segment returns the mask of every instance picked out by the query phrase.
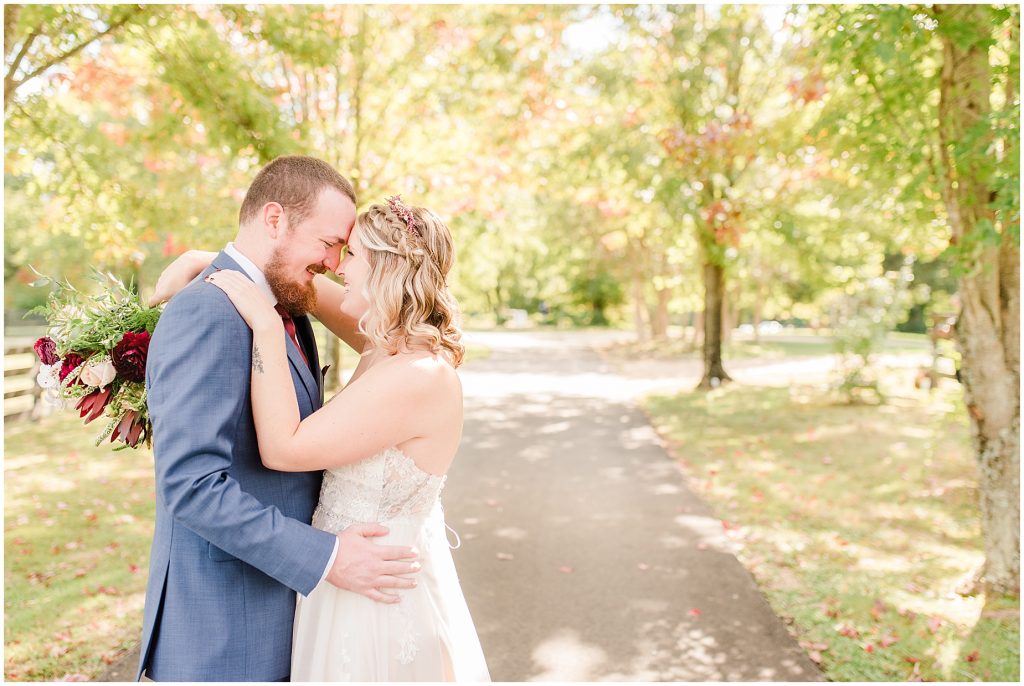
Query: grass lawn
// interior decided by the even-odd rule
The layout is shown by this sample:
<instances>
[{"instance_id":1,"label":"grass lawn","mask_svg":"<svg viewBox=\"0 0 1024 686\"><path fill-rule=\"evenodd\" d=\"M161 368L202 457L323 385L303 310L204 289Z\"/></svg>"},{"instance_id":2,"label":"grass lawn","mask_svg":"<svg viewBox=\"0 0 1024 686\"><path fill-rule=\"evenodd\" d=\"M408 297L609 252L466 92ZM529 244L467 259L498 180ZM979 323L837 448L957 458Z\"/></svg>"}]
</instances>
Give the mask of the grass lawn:
<instances>
[{"instance_id":1,"label":"grass lawn","mask_svg":"<svg viewBox=\"0 0 1024 686\"><path fill-rule=\"evenodd\" d=\"M909 379L897 379L886 405L832 405L817 388L728 386L710 392L650 397L645 408L685 469L692 488L706 500L741 547L740 560L749 569L773 607L830 679L840 681L956 680L1019 681L1019 600L960 597L953 590L959 580L983 559L976 476L960 386L946 381L930 397L926 391L908 393Z\"/></svg>"},{"instance_id":2,"label":"grass lawn","mask_svg":"<svg viewBox=\"0 0 1024 686\"><path fill-rule=\"evenodd\" d=\"M4 493L5 497L5 676L7 680L60 680L69 675L95 676L139 639L154 515L153 463L148 449L113 451L105 445L97 448L92 444L103 426L99 420L85 427L75 412L61 412L38 422L12 422L5 425Z\"/></svg>"}]
</instances>

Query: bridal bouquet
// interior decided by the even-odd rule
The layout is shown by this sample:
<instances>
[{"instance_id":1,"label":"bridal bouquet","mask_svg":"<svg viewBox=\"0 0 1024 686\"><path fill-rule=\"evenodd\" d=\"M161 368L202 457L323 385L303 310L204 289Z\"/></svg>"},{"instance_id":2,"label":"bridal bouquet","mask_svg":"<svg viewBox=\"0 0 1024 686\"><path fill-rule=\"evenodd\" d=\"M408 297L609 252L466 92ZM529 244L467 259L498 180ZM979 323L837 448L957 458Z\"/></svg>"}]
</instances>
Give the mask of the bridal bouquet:
<instances>
[{"instance_id":1,"label":"bridal bouquet","mask_svg":"<svg viewBox=\"0 0 1024 686\"><path fill-rule=\"evenodd\" d=\"M118 439L125 444L114 450L151 444L152 428L146 405L145 372L150 337L162 310L145 306L139 295L113 275L96 272L95 277L103 287L98 296L87 296L68 283L58 282L46 305L35 308L32 313L43 314L49 326L48 334L35 342L34 349L41 363L37 379L47 401L58 406L72 401L87 424L104 415L110 420L96 441L97 446L109 437L111 444ZM44 276L32 285L48 285L52 281Z\"/></svg>"}]
</instances>

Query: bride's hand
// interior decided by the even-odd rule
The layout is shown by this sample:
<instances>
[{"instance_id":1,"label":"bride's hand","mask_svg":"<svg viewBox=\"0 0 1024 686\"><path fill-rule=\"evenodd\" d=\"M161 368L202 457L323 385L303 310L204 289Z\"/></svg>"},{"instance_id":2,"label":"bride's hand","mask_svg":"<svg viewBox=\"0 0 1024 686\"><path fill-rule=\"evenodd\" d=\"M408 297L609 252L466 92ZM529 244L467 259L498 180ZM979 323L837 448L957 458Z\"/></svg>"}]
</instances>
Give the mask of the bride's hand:
<instances>
[{"instance_id":1,"label":"bride's hand","mask_svg":"<svg viewBox=\"0 0 1024 686\"><path fill-rule=\"evenodd\" d=\"M228 296L242 317L254 332L270 332L283 331L283 324L280 316L272 305L253 282L238 272L230 270L222 270L213 273L206 277L206 281L222 289Z\"/></svg>"},{"instance_id":2,"label":"bride's hand","mask_svg":"<svg viewBox=\"0 0 1024 686\"><path fill-rule=\"evenodd\" d=\"M217 253L194 250L189 250L174 260L160 275L155 286L154 292L148 300L148 306L154 307L168 300L175 295L211 264Z\"/></svg>"}]
</instances>

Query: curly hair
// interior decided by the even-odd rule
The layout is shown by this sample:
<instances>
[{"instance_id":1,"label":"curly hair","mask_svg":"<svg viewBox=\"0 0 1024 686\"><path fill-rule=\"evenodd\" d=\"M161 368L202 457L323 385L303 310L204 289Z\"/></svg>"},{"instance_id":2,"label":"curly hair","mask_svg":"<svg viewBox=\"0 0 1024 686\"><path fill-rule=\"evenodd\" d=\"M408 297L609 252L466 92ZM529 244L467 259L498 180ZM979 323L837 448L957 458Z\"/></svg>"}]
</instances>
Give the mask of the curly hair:
<instances>
[{"instance_id":1,"label":"curly hair","mask_svg":"<svg viewBox=\"0 0 1024 686\"><path fill-rule=\"evenodd\" d=\"M448 287L446 279L455 259L454 244L448 228L440 218L426 208L408 206L416 222L416 232L410 231L404 219L386 204L374 204L356 218L356 227L370 267L365 294L370 307L359 321L359 329L374 345L396 354L402 341L424 343L434 352L445 351L456 368L461 364L465 348L461 342L462 332L458 324L459 313L458 304Z\"/></svg>"}]
</instances>

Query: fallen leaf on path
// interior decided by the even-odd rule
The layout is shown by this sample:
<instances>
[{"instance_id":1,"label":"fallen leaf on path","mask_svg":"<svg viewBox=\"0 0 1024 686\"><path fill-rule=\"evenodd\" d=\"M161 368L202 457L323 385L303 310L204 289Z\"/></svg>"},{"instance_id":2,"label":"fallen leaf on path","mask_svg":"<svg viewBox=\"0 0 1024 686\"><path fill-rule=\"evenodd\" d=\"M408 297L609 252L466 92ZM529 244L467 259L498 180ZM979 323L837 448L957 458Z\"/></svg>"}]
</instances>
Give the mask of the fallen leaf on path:
<instances>
[{"instance_id":1,"label":"fallen leaf on path","mask_svg":"<svg viewBox=\"0 0 1024 686\"><path fill-rule=\"evenodd\" d=\"M559 566L559 571L563 573L572 573L576 570L571 566L564 565L560 567Z\"/></svg>"},{"instance_id":2,"label":"fallen leaf on path","mask_svg":"<svg viewBox=\"0 0 1024 686\"><path fill-rule=\"evenodd\" d=\"M511 554L500 552L496 554L497 559L502 560L511 560L515 557Z\"/></svg>"},{"instance_id":3,"label":"fallen leaf on path","mask_svg":"<svg viewBox=\"0 0 1024 686\"><path fill-rule=\"evenodd\" d=\"M690 616L694 616L694 617L702 615L702 611L696 608L692 608L688 613Z\"/></svg>"},{"instance_id":4,"label":"fallen leaf on path","mask_svg":"<svg viewBox=\"0 0 1024 686\"><path fill-rule=\"evenodd\" d=\"M839 634L847 637L855 639L860 637L860 632L854 628L848 625L844 625L844 626L840 628L838 632Z\"/></svg>"},{"instance_id":5,"label":"fallen leaf on path","mask_svg":"<svg viewBox=\"0 0 1024 686\"><path fill-rule=\"evenodd\" d=\"M897 613L911 621L915 620L917 613L912 610L904 608L901 608Z\"/></svg>"},{"instance_id":6,"label":"fallen leaf on path","mask_svg":"<svg viewBox=\"0 0 1024 686\"><path fill-rule=\"evenodd\" d=\"M645 563L638 563L637 567L638 567L639 570L644 571L648 571L651 567Z\"/></svg>"}]
</instances>

